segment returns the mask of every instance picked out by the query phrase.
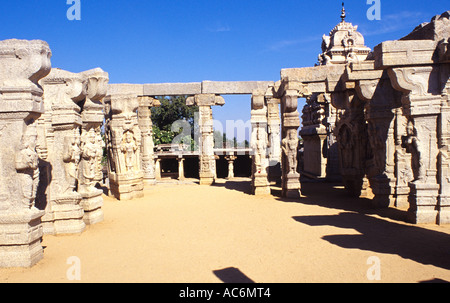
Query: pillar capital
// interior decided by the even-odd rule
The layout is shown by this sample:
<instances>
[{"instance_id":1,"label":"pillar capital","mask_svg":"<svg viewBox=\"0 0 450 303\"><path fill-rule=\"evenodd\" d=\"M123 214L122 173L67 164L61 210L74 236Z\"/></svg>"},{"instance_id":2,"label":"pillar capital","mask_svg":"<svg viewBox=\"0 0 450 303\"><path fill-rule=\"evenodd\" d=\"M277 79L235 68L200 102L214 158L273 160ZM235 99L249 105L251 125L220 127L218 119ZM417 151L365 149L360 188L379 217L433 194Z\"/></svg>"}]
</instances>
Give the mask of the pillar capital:
<instances>
[{"instance_id":1,"label":"pillar capital","mask_svg":"<svg viewBox=\"0 0 450 303\"><path fill-rule=\"evenodd\" d=\"M195 105L198 106L222 106L226 103L225 102L224 98L218 95L214 94L199 94L197 95L188 97L186 100L186 105L191 106Z\"/></svg>"}]
</instances>

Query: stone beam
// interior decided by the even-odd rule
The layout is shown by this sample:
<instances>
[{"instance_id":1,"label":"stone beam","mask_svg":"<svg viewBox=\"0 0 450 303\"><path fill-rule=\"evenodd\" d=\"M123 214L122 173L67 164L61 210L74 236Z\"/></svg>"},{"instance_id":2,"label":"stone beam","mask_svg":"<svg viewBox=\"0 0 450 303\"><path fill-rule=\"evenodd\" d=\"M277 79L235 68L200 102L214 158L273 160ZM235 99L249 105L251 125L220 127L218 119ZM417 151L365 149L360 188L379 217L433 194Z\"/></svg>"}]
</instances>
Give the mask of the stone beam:
<instances>
[{"instance_id":1,"label":"stone beam","mask_svg":"<svg viewBox=\"0 0 450 303\"><path fill-rule=\"evenodd\" d=\"M375 59L375 68L379 69L386 68L390 66L402 66L428 64L436 63L435 54L436 52L437 42L430 40L420 40L420 44L413 40L414 41L387 41L382 43L375 47L374 51Z\"/></svg>"},{"instance_id":2,"label":"stone beam","mask_svg":"<svg viewBox=\"0 0 450 303\"><path fill-rule=\"evenodd\" d=\"M143 84L143 95L150 96L167 96L188 95L194 95L202 93L202 83L156 83L154 84Z\"/></svg>"},{"instance_id":3,"label":"stone beam","mask_svg":"<svg viewBox=\"0 0 450 303\"><path fill-rule=\"evenodd\" d=\"M139 96L144 95L144 85L142 84L108 84L107 95L123 95L127 94Z\"/></svg>"},{"instance_id":4,"label":"stone beam","mask_svg":"<svg viewBox=\"0 0 450 303\"><path fill-rule=\"evenodd\" d=\"M228 95L239 94L247 94L251 95L254 90L265 90L269 87L274 85L274 81L226 81L222 82L218 81L202 81L202 93L205 94Z\"/></svg>"}]
</instances>

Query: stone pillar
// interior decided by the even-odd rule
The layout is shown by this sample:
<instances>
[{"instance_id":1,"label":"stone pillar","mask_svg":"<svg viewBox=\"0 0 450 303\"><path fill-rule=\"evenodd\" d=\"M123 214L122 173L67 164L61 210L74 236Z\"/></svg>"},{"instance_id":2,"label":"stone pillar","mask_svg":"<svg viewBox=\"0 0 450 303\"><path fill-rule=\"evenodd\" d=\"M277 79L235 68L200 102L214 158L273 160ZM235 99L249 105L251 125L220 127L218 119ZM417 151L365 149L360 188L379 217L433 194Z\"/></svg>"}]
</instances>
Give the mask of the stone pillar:
<instances>
[{"instance_id":1,"label":"stone pillar","mask_svg":"<svg viewBox=\"0 0 450 303\"><path fill-rule=\"evenodd\" d=\"M299 112L297 111L299 94L297 90L287 89L289 90L285 90L281 98L282 120L282 166L282 196L289 198L300 198L300 191L301 187L300 182L300 175L297 170L298 170L298 130L300 126Z\"/></svg>"},{"instance_id":2,"label":"stone pillar","mask_svg":"<svg viewBox=\"0 0 450 303\"><path fill-rule=\"evenodd\" d=\"M156 158L155 161L155 179L158 181L162 180L161 179L161 160L160 158Z\"/></svg>"},{"instance_id":3,"label":"stone pillar","mask_svg":"<svg viewBox=\"0 0 450 303\"><path fill-rule=\"evenodd\" d=\"M222 106L226 103L223 98L214 94L202 94L189 97L186 101L186 105L197 105L199 108L199 126L200 130L199 143L199 153L200 169L199 173L200 179L200 185L213 185L216 173L216 168L214 150L213 123L212 106L218 105Z\"/></svg>"},{"instance_id":4,"label":"stone pillar","mask_svg":"<svg viewBox=\"0 0 450 303\"><path fill-rule=\"evenodd\" d=\"M302 120L303 124L300 134L303 139L304 151L304 161L303 173L308 176L314 178L324 179L327 174L327 148L326 143L327 135L327 129L325 122L326 107L327 103L325 98L325 94L314 94L307 98L307 103L303 110Z\"/></svg>"},{"instance_id":5,"label":"stone pillar","mask_svg":"<svg viewBox=\"0 0 450 303\"><path fill-rule=\"evenodd\" d=\"M96 188L96 183L100 182L99 178L102 174L103 169L101 163L103 155L103 147L104 145L101 133L101 128L104 117L102 100L106 96L107 84L109 79L108 74L99 68L81 73L86 77L87 84L86 93L86 98L82 112L82 120L83 122L81 134L81 156L78 174L78 192L82 196L81 205L84 210L84 222L88 225L97 223L103 221L104 215L102 209L103 203L102 190Z\"/></svg>"},{"instance_id":6,"label":"stone pillar","mask_svg":"<svg viewBox=\"0 0 450 303\"><path fill-rule=\"evenodd\" d=\"M276 182L281 181L281 159L282 155L281 150L281 121L279 105L280 105L280 99L273 97L272 87L269 91L270 92L266 92L267 116L269 151L268 149L269 167L269 180Z\"/></svg>"},{"instance_id":7,"label":"stone pillar","mask_svg":"<svg viewBox=\"0 0 450 303\"><path fill-rule=\"evenodd\" d=\"M409 182L413 181L414 178L413 173L411 166L411 154L407 152L406 146L403 139L407 137L406 129L407 131L407 124L408 122L407 117L403 116L401 108L395 110L395 138L396 142L395 149L395 156L396 188L395 192L396 194L396 208L407 210L409 206L408 198L410 190L409 186Z\"/></svg>"},{"instance_id":8,"label":"stone pillar","mask_svg":"<svg viewBox=\"0 0 450 303\"><path fill-rule=\"evenodd\" d=\"M410 218L413 223L442 223L448 221L448 198L447 200L449 182L447 173L448 131L448 118L447 114L450 53L448 46L449 38L449 11L432 18L430 22L422 24L408 35L397 41L386 41L374 48L375 68L387 70L393 87L402 93L402 112L406 119L406 134L402 140L407 152L411 155L412 181L408 184L410 189L409 200L409 210Z\"/></svg>"},{"instance_id":9,"label":"stone pillar","mask_svg":"<svg viewBox=\"0 0 450 303\"><path fill-rule=\"evenodd\" d=\"M437 131L441 107L441 92L433 92L439 82L439 73L433 66L418 66L414 67L394 68L389 70L389 74L394 87L404 93L402 100L404 114L408 117L407 134L405 141L408 151L411 155L411 166L413 170L414 180L409 183L410 191L409 199L410 207L409 209L410 219L413 223L436 223L438 220L438 199L440 187L438 183L438 158L439 152Z\"/></svg>"},{"instance_id":10,"label":"stone pillar","mask_svg":"<svg viewBox=\"0 0 450 303\"><path fill-rule=\"evenodd\" d=\"M178 159L178 169L179 175L178 180L182 181L185 180L184 168L184 164L185 158L184 160L183 156L179 156Z\"/></svg>"},{"instance_id":11,"label":"stone pillar","mask_svg":"<svg viewBox=\"0 0 450 303\"><path fill-rule=\"evenodd\" d=\"M41 221L44 211L35 208L35 200L39 177L37 146L38 142L37 120L44 111L42 100L43 89L37 84L39 80L50 72L51 66L50 60L51 52L47 43L39 40L30 41L13 39L0 41L0 93L2 101L0 103L0 192L0 267L31 267L43 258L43 250L41 243L43 232Z\"/></svg>"},{"instance_id":12,"label":"stone pillar","mask_svg":"<svg viewBox=\"0 0 450 303\"><path fill-rule=\"evenodd\" d=\"M156 99L149 97L144 96L139 98L138 121L140 130L142 135L141 156L141 162L144 178L144 185L147 186L156 184L154 152L153 127L151 116L151 107L155 107L160 106L160 101Z\"/></svg>"},{"instance_id":13,"label":"stone pillar","mask_svg":"<svg viewBox=\"0 0 450 303\"><path fill-rule=\"evenodd\" d=\"M252 135L250 144L252 148L252 191L254 195L270 194L270 186L268 178L269 161L268 156L268 139L267 128L268 130L267 121L267 107L265 103L265 91L253 91L252 98L251 120L252 126Z\"/></svg>"},{"instance_id":14,"label":"stone pillar","mask_svg":"<svg viewBox=\"0 0 450 303\"><path fill-rule=\"evenodd\" d=\"M395 206L396 202L396 185L397 183L395 171L396 143L395 133L396 119L396 108L401 108L401 96L398 92L394 90L386 73L379 71L366 70L366 78L373 74L375 79L366 80L364 79L357 81L356 90L360 98L366 102L365 107L365 117L368 126L367 130L371 159L368 159L367 172L374 197L373 202L374 206L379 207L384 207ZM373 60L371 66L373 69Z\"/></svg>"},{"instance_id":15,"label":"stone pillar","mask_svg":"<svg viewBox=\"0 0 450 303\"><path fill-rule=\"evenodd\" d=\"M77 191L77 184L81 152L81 138L80 133L82 124L81 107L86 97L87 82L85 75L70 72L59 69L52 69L51 73L40 82L44 89L44 102L47 108L51 108L51 135L47 139L48 154L47 159L50 165L42 168L49 169L47 173L49 184L41 184L47 188L45 209L46 213L43 218L44 232L48 234L65 234L80 233L85 230L84 211L81 205L82 196Z\"/></svg>"},{"instance_id":16,"label":"stone pillar","mask_svg":"<svg viewBox=\"0 0 450 303\"><path fill-rule=\"evenodd\" d=\"M442 68L441 75L441 79L444 80L447 76L447 80L442 91L441 114L441 118L439 121L439 143L440 149L439 160L440 168L438 178L441 185L439 197L439 211L438 224L450 224L450 144L450 76L450 63L444 68ZM450 50L447 50L447 60L450 61Z\"/></svg>"},{"instance_id":17,"label":"stone pillar","mask_svg":"<svg viewBox=\"0 0 450 303\"><path fill-rule=\"evenodd\" d=\"M228 161L228 175L227 179L230 180L234 179L234 162L237 158L237 157L233 155L229 155L224 158Z\"/></svg>"},{"instance_id":18,"label":"stone pillar","mask_svg":"<svg viewBox=\"0 0 450 303\"><path fill-rule=\"evenodd\" d=\"M118 200L127 200L142 197L144 188L143 177L143 173L141 167L141 159L140 155L142 138L138 123L137 114L139 103L137 96L129 94L108 95L105 99L107 122L106 127L108 158L108 172L111 192Z\"/></svg>"},{"instance_id":19,"label":"stone pillar","mask_svg":"<svg viewBox=\"0 0 450 303\"><path fill-rule=\"evenodd\" d=\"M346 90L332 93L332 105L337 108L341 118L337 122L335 132L338 147L342 178L347 191L351 196L360 197L364 182L368 141L367 129L364 114L364 101L358 97L354 89L354 83L347 83Z\"/></svg>"}]
</instances>

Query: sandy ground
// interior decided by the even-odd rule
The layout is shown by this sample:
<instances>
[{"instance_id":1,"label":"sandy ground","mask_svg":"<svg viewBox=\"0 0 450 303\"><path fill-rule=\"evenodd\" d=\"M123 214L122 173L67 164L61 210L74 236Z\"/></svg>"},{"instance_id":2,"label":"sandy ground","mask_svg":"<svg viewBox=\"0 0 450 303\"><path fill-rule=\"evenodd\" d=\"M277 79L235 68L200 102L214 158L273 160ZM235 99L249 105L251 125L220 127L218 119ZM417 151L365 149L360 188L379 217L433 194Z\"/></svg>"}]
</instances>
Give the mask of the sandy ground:
<instances>
[{"instance_id":1,"label":"sandy ground","mask_svg":"<svg viewBox=\"0 0 450 303\"><path fill-rule=\"evenodd\" d=\"M368 279L376 264L367 261L379 261L380 282L411 282L450 281L450 226L420 225L411 225L398 220L404 213L396 210L377 211L370 208L367 199L349 199L342 188L328 184L305 184L302 201L285 200L279 197L280 189L274 186L272 196L258 197L250 195L250 181L246 180L227 181L221 180L213 187L194 185L159 185L145 191L145 198L128 201L118 201L105 196L104 212L105 221L89 227L80 235L44 237L44 259L30 269L0 269L0 282L70 282L66 276L72 265L67 263L68 258L75 256L80 260L81 282L178 282L182 283L213 282L297 283L302 282L376 282Z\"/></svg>"}]
</instances>

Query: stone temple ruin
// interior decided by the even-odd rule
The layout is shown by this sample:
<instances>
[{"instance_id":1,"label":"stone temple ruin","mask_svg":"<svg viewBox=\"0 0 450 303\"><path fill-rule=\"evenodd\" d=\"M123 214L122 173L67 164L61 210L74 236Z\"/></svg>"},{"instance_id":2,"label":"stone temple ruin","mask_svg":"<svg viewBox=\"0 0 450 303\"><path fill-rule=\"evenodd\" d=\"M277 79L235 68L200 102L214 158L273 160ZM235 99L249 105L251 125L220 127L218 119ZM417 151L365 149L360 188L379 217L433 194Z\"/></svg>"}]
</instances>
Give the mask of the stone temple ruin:
<instances>
[{"instance_id":1,"label":"stone temple ruin","mask_svg":"<svg viewBox=\"0 0 450 303\"><path fill-rule=\"evenodd\" d=\"M104 148L108 156L107 175L110 193L121 200L143 197L145 187L157 184L161 177L162 154L155 151L152 135L151 107L159 106L158 96L188 96L186 104L199 106L199 151L171 153L178 162L180 179L184 178L184 162L188 156L198 157L199 185L212 185L217 177L213 132L213 107L225 105L224 94L251 94L250 110L252 130L250 148L245 154L252 158L251 177L252 192L256 195L270 194L270 180L280 181L284 198L301 199L301 180L307 178L322 181L342 182L350 195L357 197L370 188L374 196L373 205L379 208L393 207L406 210L412 223L450 224L450 47L450 12L446 12L419 26L400 40L382 42L372 50L365 45L364 38L351 23L347 22L343 10L342 21L327 35L323 36L322 51L314 67L282 69L279 81L136 84L108 84L108 74L99 68L77 73L50 67L51 49L44 41L0 40L0 143L0 267L31 267L44 257L40 239L46 234L75 234L83 232L86 226L103 220L103 191L96 185L103 184L102 159ZM228 177L233 179L236 150L223 151L229 168ZM297 110L300 97L307 99L302 114ZM299 133L303 140L303 151L299 157Z\"/></svg>"}]
</instances>

